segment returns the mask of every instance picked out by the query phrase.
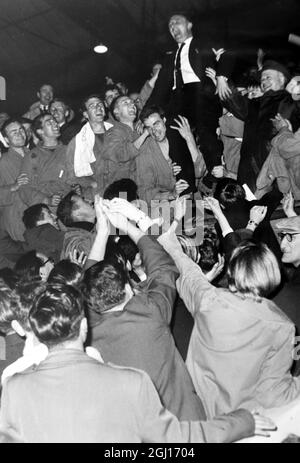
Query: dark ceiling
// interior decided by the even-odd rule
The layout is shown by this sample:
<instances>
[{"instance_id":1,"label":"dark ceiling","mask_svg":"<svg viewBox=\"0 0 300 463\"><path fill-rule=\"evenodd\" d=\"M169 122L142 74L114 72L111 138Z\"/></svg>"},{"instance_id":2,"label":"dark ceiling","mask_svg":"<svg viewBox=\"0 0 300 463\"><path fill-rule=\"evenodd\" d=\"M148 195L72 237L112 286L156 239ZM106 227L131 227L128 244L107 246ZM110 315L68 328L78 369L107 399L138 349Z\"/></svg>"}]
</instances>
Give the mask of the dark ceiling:
<instances>
[{"instance_id":1,"label":"dark ceiling","mask_svg":"<svg viewBox=\"0 0 300 463\"><path fill-rule=\"evenodd\" d=\"M64 96L71 103L76 106L80 98L87 93L101 90L106 75L127 82L131 90L138 89L149 74L153 62L161 59L163 51L168 50L172 45L167 28L167 17L173 10L187 9L194 13L195 20L194 25L195 33L205 42L206 38L214 39L237 50L240 58L240 64L255 63L255 51L260 45L270 53L288 62L297 62L300 51L296 46L288 44L287 38L290 31L300 35L300 0L32 0L1 0L0 19L0 29L1 45L0 54L1 74L7 81L7 99L1 102L0 111L23 112L36 98L36 91L42 83L52 83L58 95ZM102 40L110 49L105 55L97 55L92 50L93 46Z\"/></svg>"}]
</instances>

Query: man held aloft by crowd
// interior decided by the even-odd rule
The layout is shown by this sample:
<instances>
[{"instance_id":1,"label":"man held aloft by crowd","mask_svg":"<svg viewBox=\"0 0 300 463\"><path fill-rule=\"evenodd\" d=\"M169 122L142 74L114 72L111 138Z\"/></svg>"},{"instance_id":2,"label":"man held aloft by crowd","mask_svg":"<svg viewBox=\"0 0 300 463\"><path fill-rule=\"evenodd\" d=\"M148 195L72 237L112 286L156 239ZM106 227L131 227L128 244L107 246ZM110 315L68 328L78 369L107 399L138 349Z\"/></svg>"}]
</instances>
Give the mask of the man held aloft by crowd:
<instances>
[{"instance_id":1,"label":"man held aloft by crowd","mask_svg":"<svg viewBox=\"0 0 300 463\"><path fill-rule=\"evenodd\" d=\"M223 87L229 75L232 65L231 55L228 51L222 54L213 48L203 48L203 44L193 36L193 22L191 16L185 11L171 14L168 23L169 32L176 43L177 48L167 53L154 88L147 104L157 104L163 107L168 117L173 117L180 114L188 119L191 127L195 128L199 138L200 149L204 158L208 172L204 179L205 186L209 188L218 180L212 172L213 168L221 165L221 158L223 151L222 142L217 138L216 131L218 124L218 119L222 113L222 108L215 94L215 88L205 74L206 67L217 68L217 81L218 91L222 92ZM215 41L211 46L216 47Z\"/></svg>"},{"instance_id":2,"label":"man held aloft by crowd","mask_svg":"<svg viewBox=\"0 0 300 463\"><path fill-rule=\"evenodd\" d=\"M245 122L243 139L241 147L241 157L239 165L237 179L242 184L246 183L254 194L256 190L256 180L267 157L270 151L271 145L271 141L275 134L272 120L279 112L283 118L290 120L294 129L298 128L300 124L296 103L285 89L285 85L289 78L289 72L285 66L278 62L271 60L267 60L263 65L261 73L261 85L263 96L249 100L246 96L242 96L234 89L223 102L224 106L234 115Z\"/></svg>"}]
</instances>

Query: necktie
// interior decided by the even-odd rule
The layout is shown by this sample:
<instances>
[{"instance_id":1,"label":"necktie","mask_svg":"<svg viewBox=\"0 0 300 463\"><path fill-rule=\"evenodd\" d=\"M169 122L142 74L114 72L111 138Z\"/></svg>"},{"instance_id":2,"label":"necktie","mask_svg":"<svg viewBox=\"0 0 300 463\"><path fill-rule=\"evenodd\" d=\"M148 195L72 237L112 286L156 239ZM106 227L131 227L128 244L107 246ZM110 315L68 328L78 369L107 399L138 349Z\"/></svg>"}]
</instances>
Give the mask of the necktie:
<instances>
[{"instance_id":1,"label":"necktie","mask_svg":"<svg viewBox=\"0 0 300 463\"><path fill-rule=\"evenodd\" d=\"M182 49L185 43L183 41L180 46L176 57L175 66L175 85L176 89L181 88L184 84L181 69L181 62L180 58Z\"/></svg>"}]
</instances>

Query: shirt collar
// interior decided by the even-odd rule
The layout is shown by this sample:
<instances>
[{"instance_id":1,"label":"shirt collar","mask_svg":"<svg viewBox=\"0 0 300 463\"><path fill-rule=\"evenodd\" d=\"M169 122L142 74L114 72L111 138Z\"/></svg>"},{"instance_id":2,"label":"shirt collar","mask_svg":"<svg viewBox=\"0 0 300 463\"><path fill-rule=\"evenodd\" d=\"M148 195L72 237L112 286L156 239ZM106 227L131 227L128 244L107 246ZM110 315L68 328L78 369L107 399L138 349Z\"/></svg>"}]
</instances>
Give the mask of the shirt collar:
<instances>
[{"instance_id":1,"label":"shirt collar","mask_svg":"<svg viewBox=\"0 0 300 463\"><path fill-rule=\"evenodd\" d=\"M192 36L188 38L184 41L184 45L190 45L191 42L193 38L193 36ZM178 48L180 48L181 44L180 42L178 45Z\"/></svg>"}]
</instances>

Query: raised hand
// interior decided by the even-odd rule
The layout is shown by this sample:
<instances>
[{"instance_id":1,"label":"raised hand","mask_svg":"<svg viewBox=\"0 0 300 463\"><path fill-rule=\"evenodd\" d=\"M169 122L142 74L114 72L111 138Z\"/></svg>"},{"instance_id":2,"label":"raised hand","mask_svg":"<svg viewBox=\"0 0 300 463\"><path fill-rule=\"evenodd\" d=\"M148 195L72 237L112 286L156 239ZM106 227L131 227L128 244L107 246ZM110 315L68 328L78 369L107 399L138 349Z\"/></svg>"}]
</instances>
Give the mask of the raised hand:
<instances>
[{"instance_id":1,"label":"raised hand","mask_svg":"<svg viewBox=\"0 0 300 463\"><path fill-rule=\"evenodd\" d=\"M266 215L267 211L267 206L263 206L257 205L253 207L252 207L250 211L249 217L251 221L252 221L256 224L260 224L262 222Z\"/></svg>"},{"instance_id":2,"label":"raised hand","mask_svg":"<svg viewBox=\"0 0 300 463\"><path fill-rule=\"evenodd\" d=\"M209 67L207 67L205 71L206 76L210 78L213 82L216 87L217 85L216 72L213 68Z\"/></svg>"},{"instance_id":3,"label":"raised hand","mask_svg":"<svg viewBox=\"0 0 300 463\"><path fill-rule=\"evenodd\" d=\"M286 128L287 128L292 131L290 122L287 119L283 118L281 114L277 113L275 117L270 119L272 122L275 129L279 132L281 129Z\"/></svg>"},{"instance_id":4,"label":"raised hand","mask_svg":"<svg viewBox=\"0 0 300 463\"><path fill-rule=\"evenodd\" d=\"M293 217L297 215L294 209L294 198L292 193L291 191L287 193L286 193L281 201L283 209L284 212L287 217Z\"/></svg>"},{"instance_id":5,"label":"raised hand","mask_svg":"<svg viewBox=\"0 0 300 463\"><path fill-rule=\"evenodd\" d=\"M223 165L218 165L213 168L211 172L214 177L219 178L223 178L225 173L225 170Z\"/></svg>"},{"instance_id":6,"label":"raised hand","mask_svg":"<svg viewBox=\"0 0 300 463\"><path fill-rule=\"evenodd\" d=\"M104 210L103 198L100 197L100 195L96 194L94 200L94 206L97 220L96 225L97 232L108 235L110 234L110 223Z\"/></svg>"},{"instance_id":7,"label":"raised hand","mask_svg":"<svg viewBox=\"0 0 300 463\"><path fill-rule=\"evenodd\" d=\"M110 212L120 213L124 215L127 219L134 221L138 221L140 218L145 216L145 214L134 205L126 200L122 198L113 198L109 203L109 208Z\"/></svg>"},{"instance_id":8,"label":"raised hand","mask_svg":"<svg viewBox=\"0 0 300 463\"><path fill-rule=\"evenodd\" d=\"M209 282L212 282L216 277L220 275L224 268L225 261L224 257L220 254L218 254L218 262L216 262L210 271L205 274L205 276Z\"/></svg>"},{"instance_id":9,"label":"raised hand","mask_svg":"<svg viewBox=\"0 0 300 463\"><path fill-rule=\"evenodd\" d=\"M173 164L172 162L172 171L174 176L176 176L180 173L182 169L181 166L180 166L174 162Z\"/></svg>"},{"instance_id":10,"label":"raised hand","mask_svg":"<svg viewBox=\"0 0 300 463\"><path fill-rule=\"evenodd\" d=\"M219 96L221 100L224 100L228 98L232 92L227 82L227 79L223 76L218 76L216 77L217 81L217 87L216 92Z\"/></svg>"},{"instance_id":11,"label":"raised hand","mask_svg":"<svg viewBox=\"0 0 300 463\"><path fill-rule=\"evenodd\" d=\"M223 212L220 205L218 200L215 198L211 196L208 196L204 198L204 207L212 211L215 216L216 217L223 213Z\"/></svg>"},{"instance_id":12,"label":"raised hand","mask_svg":"<svg viewBox=\"0 0 300 463\"><path fill-rule=\"evenodd\" d=\"M174 121L179 125L175 126L170 126L172 129L177 130L184 139L188 141L193 135L189 124L188 119L180 115L179 114L179 119L175 119L174 117Z\"/></svg>"},{"instance_id":13,"label":"raised hand","mask_svg":"<svg viewBox=\"0 0 300 463\"><path fill-rule=\"evenodd\" d=\"M78 249L74 249L74 250L69 252L69 260L74 263L81 267L83 267L86 261L87 257L83 250L81 253L76 250Z\"/></svg>"}]
</instances>

